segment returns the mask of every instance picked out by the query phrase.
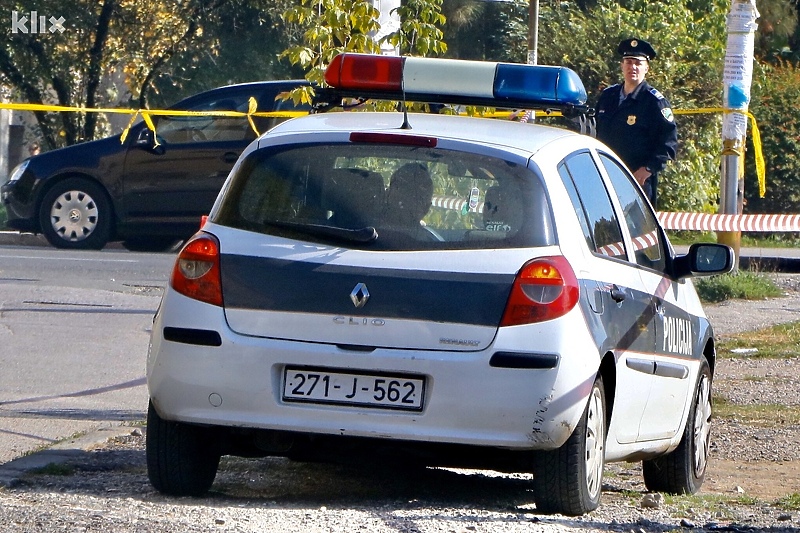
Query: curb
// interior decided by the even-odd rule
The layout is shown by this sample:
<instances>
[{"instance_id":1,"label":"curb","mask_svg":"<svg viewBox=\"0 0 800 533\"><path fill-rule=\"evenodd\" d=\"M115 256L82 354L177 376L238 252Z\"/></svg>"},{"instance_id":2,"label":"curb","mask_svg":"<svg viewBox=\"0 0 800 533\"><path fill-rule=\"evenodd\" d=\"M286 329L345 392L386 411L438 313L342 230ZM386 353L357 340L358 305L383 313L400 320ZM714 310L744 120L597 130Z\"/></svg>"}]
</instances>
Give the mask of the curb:
<instances>
[{"instance_id":1,"label":"curb","mask_svg":"<svg viewBox=\"0 0 800 533\"><path fill-rule=\"evenodd\" d=\"M0 232L0 245L24 246L39 247L48 247L53 248L42 234L36 234L24 232L4 230ZM120 242L112 241L107 243L104 248L109 249L125 249Z\"/></svg>"},{"instance_id":2,"label":"curb","mask_svg":"<svg viewBox=\"0 0 800 533\"><path fill-rule=\"evenodd\" d=\"M137 428L120 424L111 426L103 426L78 437L68 439L31 454L23 456L0 465L0 487L11 488L18 484L23 477L32 470L40 469L53 465L59 465L64 464L88 452L93 448L106 443L113 438L131 435Z\"/></svg>"},{"instance_id":3,"label":"curb","mask_svg":"<svg viewBox=\"0 0 800 533\"><path fill-rule=\"evenodd\" d=\"M5 245L30 246L50 246L43 235L37 234L13 231L0 231L0 244Z\"/></svg>"}]
</instances>

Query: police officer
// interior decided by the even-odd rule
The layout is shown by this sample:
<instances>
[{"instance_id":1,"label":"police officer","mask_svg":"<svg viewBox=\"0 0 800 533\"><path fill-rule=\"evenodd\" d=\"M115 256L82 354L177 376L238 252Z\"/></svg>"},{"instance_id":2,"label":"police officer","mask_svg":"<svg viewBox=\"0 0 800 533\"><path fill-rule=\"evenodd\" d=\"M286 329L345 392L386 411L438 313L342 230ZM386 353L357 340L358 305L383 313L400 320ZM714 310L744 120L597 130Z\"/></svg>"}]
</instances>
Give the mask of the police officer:
<instances>
[{"instance_id":1,"label":"police officer","mask_svg":"<svg viewBox=\"0 0 800 533\"><path fill-rule=\"evenodd\" d=\"M645 77L649 69L649 61L656 57L656 52L648 42L638 39L626 39L619 44L618 53L622 56L621 65L624 81L606 89L601 93L596 108L596 136L613 150L624 161L656 208L657 198L657 176L670 160L675 160L678 146L677 129L670 103L661 93L646 82Z\"/></svg>"}]
</instances>

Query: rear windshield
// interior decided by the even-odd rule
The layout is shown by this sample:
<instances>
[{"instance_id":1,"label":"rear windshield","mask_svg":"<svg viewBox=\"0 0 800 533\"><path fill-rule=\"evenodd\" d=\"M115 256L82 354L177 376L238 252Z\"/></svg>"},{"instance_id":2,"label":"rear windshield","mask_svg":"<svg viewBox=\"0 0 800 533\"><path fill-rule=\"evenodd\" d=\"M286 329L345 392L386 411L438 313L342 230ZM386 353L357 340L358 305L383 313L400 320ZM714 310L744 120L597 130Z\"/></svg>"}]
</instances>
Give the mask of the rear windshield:
<instances>
[{"instance_id":1,"label":"rear windshield","mask_svg":"<svg viewBox=\"0 0 800 533\"><path fill-rule=\"evenodd\" d=\"M436 148L363 143L300 145L263 149L252 153L233 177L214 221L232 227L271 235L354 248L389 250L468 249L542 246L554 244L555 239L549 206L539 178L525 167L496 158Z\"/></svg>"}]
</instances>

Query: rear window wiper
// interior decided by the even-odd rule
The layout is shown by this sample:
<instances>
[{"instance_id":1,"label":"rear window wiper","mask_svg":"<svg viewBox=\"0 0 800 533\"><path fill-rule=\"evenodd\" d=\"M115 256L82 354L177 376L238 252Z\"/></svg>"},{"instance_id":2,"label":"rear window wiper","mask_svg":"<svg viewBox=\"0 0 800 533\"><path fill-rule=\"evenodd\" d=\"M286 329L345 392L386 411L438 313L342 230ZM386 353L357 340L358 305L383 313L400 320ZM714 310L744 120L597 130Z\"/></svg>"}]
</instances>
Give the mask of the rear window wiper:
<instances>
[{"instance_id":1,"label":"rear window wiper","mask_svg":"<svg viewBox=\"0 0 800 533\"><path fill-rule=\"evenodd\" d=\"M327 225L302 223L274 220L264 220L263 224L270 226L288 229L310 235L319 235L336 238L352 242L366 243L374 241L379 237L377 231L373 226L357 229L350 229Z\"/></svg>"}]
</instances>

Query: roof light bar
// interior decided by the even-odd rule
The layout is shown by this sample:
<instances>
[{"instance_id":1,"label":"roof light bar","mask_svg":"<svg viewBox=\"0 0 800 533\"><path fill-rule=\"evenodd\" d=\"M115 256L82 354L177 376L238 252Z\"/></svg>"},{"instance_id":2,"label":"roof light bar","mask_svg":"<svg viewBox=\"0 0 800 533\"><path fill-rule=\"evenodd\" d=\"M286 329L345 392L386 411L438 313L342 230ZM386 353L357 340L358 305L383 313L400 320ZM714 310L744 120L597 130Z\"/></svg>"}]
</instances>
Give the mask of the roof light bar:
<instances>
[{"instance_id":1,"label":"roof light bar","mask_svg":"<svg viewBox=\"0 0 800 533\"><path fill-rule=\"evenodd\" d=\"M375 98L446 103L483 105L498 107L538 108L545 107L585 107L587 94L578 74L566 67L431 58L405 57L344 53L336 56L326 70L325 81L339 93Z\"/></svg>"}]
</instances>

